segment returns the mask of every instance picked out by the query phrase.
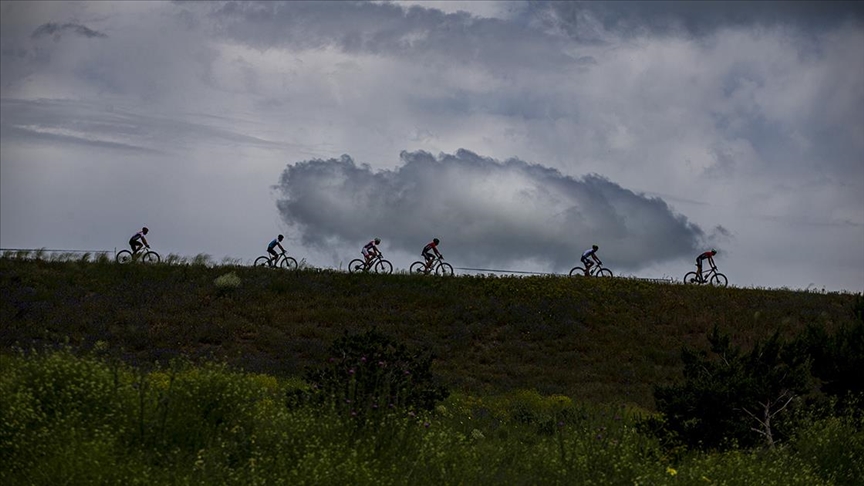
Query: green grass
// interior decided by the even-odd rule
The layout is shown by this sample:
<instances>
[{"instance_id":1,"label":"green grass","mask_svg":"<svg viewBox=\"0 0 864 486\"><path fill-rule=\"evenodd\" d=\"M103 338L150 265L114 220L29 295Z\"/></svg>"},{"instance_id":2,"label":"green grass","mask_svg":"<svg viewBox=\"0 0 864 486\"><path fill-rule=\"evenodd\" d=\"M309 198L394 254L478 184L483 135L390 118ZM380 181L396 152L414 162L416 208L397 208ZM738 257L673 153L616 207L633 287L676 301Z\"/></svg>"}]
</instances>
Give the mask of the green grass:
<instances>
[{"instance_id":1,"label":"green grass","mask_svg":"<svg viewBox=\"0 0 864 486\"><path fill-rule=\"evenodd\" d=\"M81 357L64 351L41 354L8 354L0 356L0 457L0 481L4 484L357 484L361 485L522 484L747 484L788 485L859 484L864 444L861 419L837 418L816 421L800 435L817 438L815 443L801 440L767 451L734 451L722 454L689 453L673 459L655 441L638 433L635 424L640 414L623 407L579 404L566 397L524 391L478 397L455 393L431 412L414 415L398 411L381 416L374 427L361 426L351 417L324 407L285 406L286 392L303 384L266 375L239 372L219 364L192 365L180 361L145 372L110 358Z\"/></svg>"},{"instance_id":2,"label":"green grass","mask_svg":"<svg viewBox=\"0 0 864 486\"><path fill-rule=\"evenodd\" d=\"M580 279L561 277L465 277L447 278L401 275L354 275L329 271L289 272L239 266L169 265L116 265L107 260L49 261L0 258L0 351L56 348L60 343L82 352L101 345L110 355L132 364L164 363L175 357L225 362L240 369L282 377L300 376L305 368L326 361L329 344L344 333L360 333L373 327L410 347L429 347L437 357L432 370L454 391L478 395L525 390L564 395L586 403L633 406L653 410L652 387L681 379L680 349L684 345L705 348L707 332L716 324L744 347L779 330L791 336L810 323L822 323L829 329L852 321L855 295L756 289L695 287L617 279Z\"/></svg>"}]
</instances>

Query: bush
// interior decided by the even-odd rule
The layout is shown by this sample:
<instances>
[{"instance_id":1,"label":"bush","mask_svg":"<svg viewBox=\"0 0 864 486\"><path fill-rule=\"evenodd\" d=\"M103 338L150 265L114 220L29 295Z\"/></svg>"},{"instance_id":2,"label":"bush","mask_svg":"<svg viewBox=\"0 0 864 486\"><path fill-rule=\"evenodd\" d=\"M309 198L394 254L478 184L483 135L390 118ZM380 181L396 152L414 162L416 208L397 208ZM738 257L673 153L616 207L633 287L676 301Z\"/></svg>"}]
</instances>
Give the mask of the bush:
<instances>
[{"instance_id":1,"label":"bush","mask_svg":"<svg viewBox=\"0 0 864 486\"><path fill-rule=\"evenodd\" d=\"M431 372L433 356L428 351L414 352L374 329L358 335L345 335L334 342L329 350L330 356L326 365L320 368L307 370L306 379L312 386L314 400L330 404L349 415L362 417L392 410L432 410L437 402L446 398L449 394L445 387L438 385Z\"/></svg>"},{"instance_id":2,"label":"bush","mask_svg":"<svg viewBox=\"0 0 864 486\"><path fill-rule=\"evenodd\" d=\"M716 325L708 338L711 352L695 351L686 348L682 350L685 382L681 384L655 387L655 397L658 411L665 415L663 424L656 421L649 425L659 426L662 434L670 435L689 447L727 449L739 445L747 447L762 443L772 448L776 440L776 419L798 397L807 392L810 378L807 358L795 352L795 347L785 345L777 332L763 343L757 342L751 351L745 353L739 348L732 345L730 337L720 333Z\"/></svg>"}]
</instances>

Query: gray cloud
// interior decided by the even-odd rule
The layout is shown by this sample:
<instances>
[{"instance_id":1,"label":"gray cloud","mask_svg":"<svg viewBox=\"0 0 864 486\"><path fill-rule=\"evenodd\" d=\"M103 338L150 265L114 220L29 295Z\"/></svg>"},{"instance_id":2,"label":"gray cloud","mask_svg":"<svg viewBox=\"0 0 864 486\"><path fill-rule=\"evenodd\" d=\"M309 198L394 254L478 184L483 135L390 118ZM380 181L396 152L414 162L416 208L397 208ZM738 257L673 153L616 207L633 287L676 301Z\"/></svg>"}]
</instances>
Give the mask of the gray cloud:
<instances>
[{"instance_id":1,"label":"gray cloud","mask_svg":"<svg viewBox=\"0 0 864 486\"><path fill-rule=\"evenodd\" d=\"M29 100L1 99L0 127L4 140L34 140L55 143L70 143L94 147L149 152L166 152L191 145L205 143L212 146L227 145L243 145L271 149L284 148L285 144L266 140L196 120L202 118L207 119L216 117L174 116L155 116L127 110L113 105L61 100ZM228 126L227 121L216 119L217 123ZM228 120L233 125L237 125L237 120Z\"/></svg>"},{"instance_id":2,"label":"gray cloud","mask_svg":"<svg viewBox=\"0 0 864 486\"><path fill-rule=\"evenodd\" d=\"M40 25L31 35L33 39L53 35L55 40L59 40L62 34L67 33L71 33L75 35L90 38L108 38L106 34L91 29L83 25L75 23L65 23L61 24L51 22Z\"/></svg>"},{"instance_id":3,"label":"gray cloud","mask_svg":"<svg viewBox=\"0 0 864 486\"><path fill-rule=\"evenodd\" d=\"M501 265L530 260L564 271L576 263L581 252L595 243L601 246L602 259L622 270L692 255L703 241L703 230L675 212L661 199L634 193L597 174L575 179L553 169L515 159L500 162L462 149L453 155L443 154L437 157L422 151L401 153L401 165L393 170L373 171L369 165L357 165L347 154L338 159L304 161L287 166L276 188L282 197L276 202L284 222L300 230L304 244L321 247L342 243L355 245L376 234L385 241L385 247L416 254L431 237L440 237L444 255L471 265Z\"/></svg>"},{"instance_id":4,"label":"gray cloud","mask_svg":"<svg viewBox=\"0 0 864 486\"><path fill-rule=\"evenodd\" d=\"M203 4L189 7L207 9L218 33L235 41L261 49L289 46L300 49L337 48L347 53L365 53L384 54L411 59L415 62L431 59L442 64L477 64L493 70L508 66L522 69L543 66L550 70L561 64L590 64L590 58L582 56L576 59L558 49L549 47L561 42L529 26L490 18L478 18L466 12L445 13L437 9L412 6L407 8L395 3L347 2L229 2L217 5Z\"/></svg>"},{"instance_id":5,"label":"gray cloud","mask_svg":"<svg viewBox=\"0 0 864 486\"><path fill-rule=\"evenodd\" d=\"M683 35L700 37L712 34L719 28L793 26L809 31L833 28L845 22L864 20L864 9L858 1L746 1L742 2L712 1L695 2L659 0L648 2L643 1L583 2L530 2L524 14L535 19L539 23L583 42L603 42L606 38L604 33L611 32L624 37L651 35Z\"/></svg>"}]
</instances>

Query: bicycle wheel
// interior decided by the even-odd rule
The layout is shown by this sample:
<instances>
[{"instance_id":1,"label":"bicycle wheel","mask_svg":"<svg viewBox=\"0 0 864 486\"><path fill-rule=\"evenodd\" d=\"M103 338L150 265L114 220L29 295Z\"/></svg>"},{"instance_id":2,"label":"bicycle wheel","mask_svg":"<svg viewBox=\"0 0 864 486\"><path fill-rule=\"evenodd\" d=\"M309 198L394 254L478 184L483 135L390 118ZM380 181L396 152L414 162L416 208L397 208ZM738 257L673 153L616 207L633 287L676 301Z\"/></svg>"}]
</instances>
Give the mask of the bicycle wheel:
<instances>
[{"instance_id":1,"label":"bicycle wheel","mask_svg":"<svg viewBox=\"0 0 864 486\"><path fill-rule=\"evenodd\" d=\"M260 256L255 260L254 265L254 266L259 267L265 267L269 266L270 258L266 256Z\"/></svg>"},{"instance_id":2,"label":"bicycle wheel","mask_svg":"<svg viewBox=\"0 0 864 486\"><path fill-rule=\"evenodd\" d=\"M161 259L157 252L152 251L148 251L141 257L141 261L145 263L159 263Z\"/></svg>"},{"instance_id":3,"label":"bicycle wheel","mask_svg":"<svg viewBox=\"0 0 864 486\"><path fill-rule=\"evenodd\" d=\"M585 272L584 268L580 267L575 267L570 270L569 276L584 276Z\"/></svg>"},{"instance_id":4,"label":"bicycle wheel","mask_svg":"<svg viewBox=\"0 0 864 486\"><path fill-rule=\"evenodd\" d=\"M596 275L600 277L611 277L613 276L611 270L610 270L606 268L603 268L598 271Z\"/></svg>"},{"instance_id":5,"label":"bicycle wheel","mask_svg":"<svg viewBox=\"0 0 864 486\"><path fill-rule=\"evenodd\" d=\"M409 269L410 274L425 274L426 270L425 263L420 261L414 261L416 262L412 263Z\"/></svg>"},{"instance_id":6,"label":"bicycle wheel","mask_svg":"<svg viewBox=\"0 0 864 486\"><path fill-rule=\"evenodd\" d=\"M128 250L122 250L116 254L116 262L122 264L128 263L132 261L133 257L132 253Z\"/></svg>"},{"instance_id":7,"label":"bicycle wheel","mask_svg":"<svg viewBox=\"0 0 864 486\"><path fill-rule=\"evenodd\" d=\"M365 271L365 262L360 259L353 259L349 264L348 269L349 273L357 273Z\"/></svg>"},{"instance_id":8,"label":"bicycle wheel","mask_svg":"<svg viewBox=\"0 0 864 486\"><path fill-rule=\"evenodd\" d=\"M685 274L684 279L684 283L687 284L697 284L701 283L698 280L697 273L692 271Z\"/></svg>"},{"instance_id":9,"label":"bicycle wheel","mask_svg":"<svg viewBox=\"0 0 864 486\"><path fill-rule=\"evenodd\" d=\"M298 264L296 260L294 258L286 256L287 257L284 257L281 263L281 267L290 270L295 270L298 268Z\"/></svg>"},{"instance_id":10,"label":"bicycle wheel","mask_svg":"<svg viewBox=\"0 0 864 486\"><path fill-rule=\"evenodd\" d=\"M374 272L381 274L388 274L392 273L393 267L389 261L385 260L379 260L374 267Z\"/></svg>"},{"instance_id":11,"label":"bicycle wheel","mask_svg":"<svg viewBox=\"0 0 864 486\"><path fill-rule=\"evenodd\" d=\"M709 280L710 285L714 286L718 286L727 287L728 281L725 275L720 273L715 273Z\"/></svg>"},{"instance_id":12,"label":"bicycle wheel","mask_svg":"<svg viewBox=\"0 0 864 486\"><path fill-rule=\"evenodd\" d=\"M453 268L450 264L445 262L441 262L436 268L436 275L443 276L453 276L454 272Z\"/></svg>"}]
</instances>

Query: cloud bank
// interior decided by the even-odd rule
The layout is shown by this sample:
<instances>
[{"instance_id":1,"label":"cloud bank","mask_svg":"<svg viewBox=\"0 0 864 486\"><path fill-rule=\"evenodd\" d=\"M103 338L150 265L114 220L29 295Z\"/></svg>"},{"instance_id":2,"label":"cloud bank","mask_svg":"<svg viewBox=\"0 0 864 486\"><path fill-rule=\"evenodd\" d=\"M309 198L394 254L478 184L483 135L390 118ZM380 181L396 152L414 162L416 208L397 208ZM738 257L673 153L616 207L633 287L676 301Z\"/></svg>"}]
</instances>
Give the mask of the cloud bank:
<instances>
[{"instance_id":1,"label":"cloud bank","mask_svg":"<svg viewBox=\"0 0 864 486\"><path fill-rule=\"evenodd\" d=\"M472 265L508 265L529 260L559 271L573 267L582 251L596 243L601 247L600 256L607 255L622 269L631 269L694 254L705 236L703 230L672 210L662 199L635 193L601 176L592 174L579 178L567 176L554 169L516 159L497 161L463 149L436 157L425 151L401 152L401 164L393 170L374 171L369 165L357 165L349 155L326 160L318 159L294 163L285 169L276 188L280 194L277 206L283 221L301 231L303 244L320 247L343 244L359 244L375 235L383 238L385 247L418 254L423 245L434 237L440 238L442 254Z\"/></svg>"}]
</instances>

